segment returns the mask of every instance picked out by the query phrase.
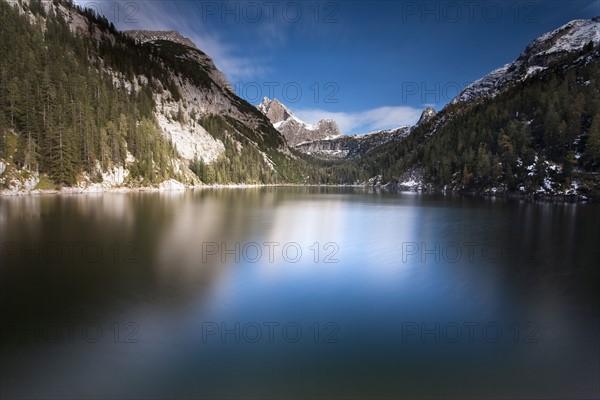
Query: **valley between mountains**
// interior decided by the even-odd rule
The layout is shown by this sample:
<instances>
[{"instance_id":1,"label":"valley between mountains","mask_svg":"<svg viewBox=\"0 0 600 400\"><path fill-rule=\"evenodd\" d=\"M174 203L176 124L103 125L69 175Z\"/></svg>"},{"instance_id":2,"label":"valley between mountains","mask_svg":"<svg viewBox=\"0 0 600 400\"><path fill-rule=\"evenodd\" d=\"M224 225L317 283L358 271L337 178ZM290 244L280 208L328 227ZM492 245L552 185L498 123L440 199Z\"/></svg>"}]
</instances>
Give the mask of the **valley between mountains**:
<instances>
[{"instance_id":1,"label":"valley between mountains","mask_svg":"<svg viewBox=\"0 0 600 400\"><path fill-rule=\"evenodd\" d=\"M351 185L374 186L394 190L434 191L596 200L600 198L600 18L576 20L538 37L515 60L471 84L441 110L426 108L417 124L358 135L346 135L332 118L312 124L303 121L277 99L265 98L256 106L237 96L230 83L211 58L188 39L173 31L119 31L104 17L66 1L26 0L0 0L0 191L4 194L58 192L73 193L139 189L176 190L207 185L256 184Z\"/></svg>"}]
</instances>

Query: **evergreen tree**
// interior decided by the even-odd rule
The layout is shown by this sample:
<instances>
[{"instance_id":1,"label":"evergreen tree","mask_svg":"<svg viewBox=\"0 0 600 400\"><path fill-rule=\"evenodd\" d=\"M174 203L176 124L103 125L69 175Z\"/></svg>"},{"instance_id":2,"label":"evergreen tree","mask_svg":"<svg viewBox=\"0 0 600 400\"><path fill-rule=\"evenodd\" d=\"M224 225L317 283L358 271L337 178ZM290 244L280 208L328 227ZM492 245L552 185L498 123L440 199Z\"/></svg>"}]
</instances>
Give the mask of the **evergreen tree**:
<instances>
[{"instance_id":1,"label":"evergreen tree","mask_svg":"<svg viewBox=\"0 0 600 400\"><path fill-rule=\"evenodd\" d=\"M588 133L587 144L585 152L585 157L587 165L596 169L597 170L600 165L600 112L597 112L593 119Z\"/></svg>"}]
</instances>

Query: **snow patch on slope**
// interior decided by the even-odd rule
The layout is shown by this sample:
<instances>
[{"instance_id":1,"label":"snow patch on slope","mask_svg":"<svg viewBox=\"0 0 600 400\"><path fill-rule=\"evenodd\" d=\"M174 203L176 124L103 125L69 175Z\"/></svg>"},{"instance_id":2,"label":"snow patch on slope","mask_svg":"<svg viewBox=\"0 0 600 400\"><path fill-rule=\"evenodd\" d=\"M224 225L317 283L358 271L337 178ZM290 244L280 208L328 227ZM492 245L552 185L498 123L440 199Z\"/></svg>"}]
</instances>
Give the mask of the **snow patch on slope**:
<instances>
[{"instance_id":1,"label":"snow patch on slope","mask_svg":"<svg viewBox=\"0 0 600 400\"><path fill-rule=\"evenodd\" d=\"M551 32L543 34L530 43L521 55L515 61L493 71L465 88L457 97L453 99L452 103L471 100L487 96L493 97L499 93L501 89L510 83L526 79L540 71L544 70L553 62L559 59L568 53L579 51L591 42L597 47L600 43L600 18L596 17L590 20L574 20Z\"/></svg>"}]
</instances>

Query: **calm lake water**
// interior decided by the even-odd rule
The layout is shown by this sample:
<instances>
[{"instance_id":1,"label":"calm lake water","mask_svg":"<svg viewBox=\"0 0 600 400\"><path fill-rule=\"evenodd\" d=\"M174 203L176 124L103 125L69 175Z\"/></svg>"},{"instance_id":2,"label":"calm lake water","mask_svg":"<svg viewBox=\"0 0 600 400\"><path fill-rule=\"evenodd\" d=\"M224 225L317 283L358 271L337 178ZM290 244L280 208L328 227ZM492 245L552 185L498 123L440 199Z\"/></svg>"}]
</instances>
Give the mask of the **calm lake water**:
<instances>
[{"instance_id":1,"label":"calm lake water","mask_svg":"<svg viewBox=\"0 0 600 400\"><path fill-rule=\"evenodd\" d=\"M512 398L591 398L600 396L599 299L600 205L542 204L515 201L406 194L381 194L358 189L318 188L209 189L182 193L117 194L0 198L1 273L0 390L1 398L428 398L467 397Z\"/></svg>"}]
</instances>

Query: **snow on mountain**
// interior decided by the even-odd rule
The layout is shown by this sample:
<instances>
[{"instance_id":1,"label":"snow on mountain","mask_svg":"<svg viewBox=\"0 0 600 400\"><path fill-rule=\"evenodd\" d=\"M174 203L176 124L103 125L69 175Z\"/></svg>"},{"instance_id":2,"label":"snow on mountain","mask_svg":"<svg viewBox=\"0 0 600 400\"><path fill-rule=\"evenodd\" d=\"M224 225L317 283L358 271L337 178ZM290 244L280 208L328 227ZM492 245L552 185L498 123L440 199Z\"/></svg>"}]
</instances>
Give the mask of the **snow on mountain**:
<instances>
[{"instance_id":1,"label":"snow on mountain","mask_svg":"<svg viewBox=\"0 0 600 400\"><path fill-rule=\"evenodd\" d=\"M327 139L304 142L296 145L296 149L304 153L313 155L318 157L333 158L355 158L360 157L375 148L391 141L398 141L407 137L412 132L413 126L405 126L389 130L384 130L372 132L365 134L349 136L343 136L331 139Z\"/></svg>"},{"instance_id":2,"label":"snow on mountain","mask_svg":"<svg viewBox=\"0 0 600 400\"><path fill-rule=\"evenodd\" d=\"M355 158L363 156L370 151L386 143L394 141L400 141L409 136L415 127L428 121L435 117L437 114L433 108L427 107L422 113L418 123L413 126L404 126L392 129L374 131L364 134L349 136L343 136L303 142L296 144L296 149L304 153L310 154L318 157L333 158Z\"/></svg>"},{"instance_id":3,"label":"snow on mountain","mask_svg":"<svg viewBox=\"0 0 600 400\"><path fill-rule=\"evenodd\" d=\"M267 116L275 128L283 134L290 146L295 146L302 143L318 140L328 140L338 138L343 136L336 122L331 119L324 119L313 125L305 122L296 117L288 108L276 99L270 99L265 97L257 107L263 114Z\"/></svg>"},{"instance_id":4,"label":"snow on mountain","mask_svg":"<svg viewBox=\"0 0 600 400\"><path fill-rule=\"evenodd\" d=\"M427 122L433 118L437 115L437 112L431 107L427 107L422 113L417 125L420 125Z\"/></svg>"},{"instance_id":5,"label":"snow on mountain","mask_svg":"<svg viewBox=\"0 0 600 400\"><path fill-rule=\"evenodd\" d=\"M542 35L533 42L529 47L536 50L541 54L550 54L562 52L571 52L580 50L592 40L595 44L600 43L600 15L590 20L574 20L564 25L556 30ZM544 50L549 45L551 46Z\"/></svg>"},{"instance_id":6,"label":"snow on mountain","mask_svg":"<svg viewBox=\"0 0 600 400\"><path fill-rule=\"evenodd\" d=\"M159 31L137 30L130 30L124 32L129 36L133 38L139 43L153 42L162 40L166 40L183 45L193 48L197 49L197 46L189 39L183 36L179 32L173 31Z\"/></svg>"},{"instance_id":7,"label":"snow on mountain","mask_svg":"<svg viewBox=\"0 0 600 400\"><path fill-rule=\"evenodd\" d=\"M261 103L257 107L262 113L266 115L273 124L279 124L278 126L287 121L293 119L308 126L309 125L300 120L284 105L276 99L272 100L266 97L264 97Z\"/></svg>"},{"instance_id":8,"label":"snow on mountain","mask_svg":"<svg viewBox=\"0 0 600 400\"><path fill-rule=\"evenodd\" d=\"M544 69L567 54L581 50L591 42L597 47L600 43L600 17L596 17L590 20L574 20L551 32L545 33L530 43L524 51L515 61L497 69L465 88L451 103L473 100L482 97L497 95L506 85L512 82L523 80Z\"/></svg>"}]
</instances>

